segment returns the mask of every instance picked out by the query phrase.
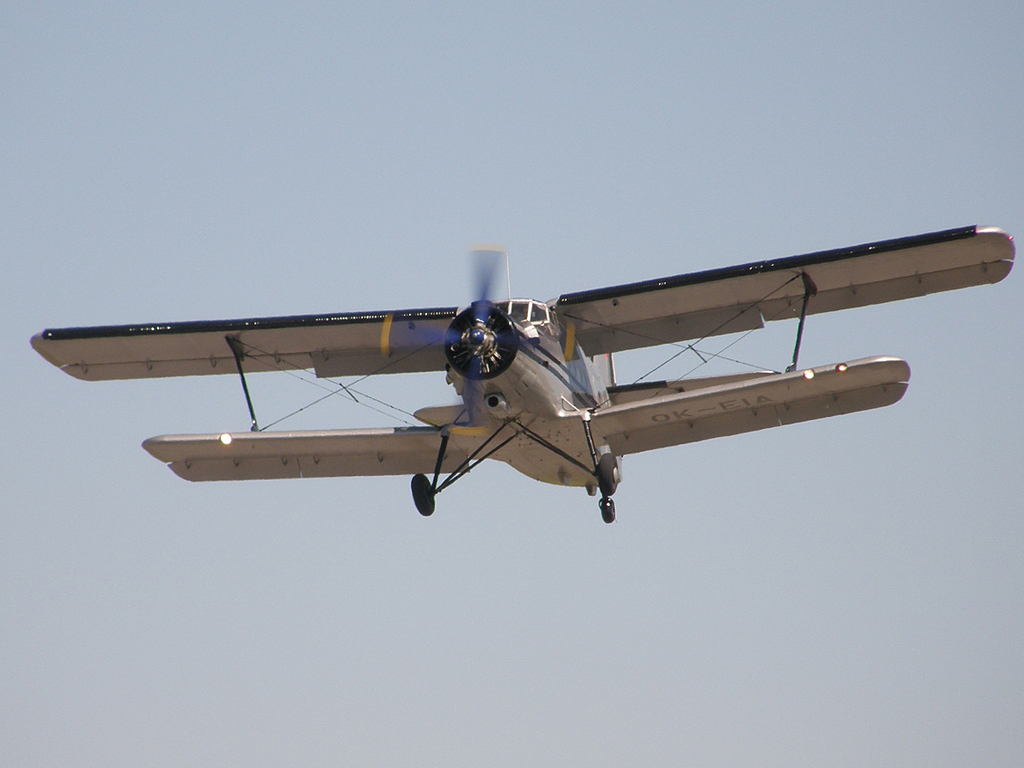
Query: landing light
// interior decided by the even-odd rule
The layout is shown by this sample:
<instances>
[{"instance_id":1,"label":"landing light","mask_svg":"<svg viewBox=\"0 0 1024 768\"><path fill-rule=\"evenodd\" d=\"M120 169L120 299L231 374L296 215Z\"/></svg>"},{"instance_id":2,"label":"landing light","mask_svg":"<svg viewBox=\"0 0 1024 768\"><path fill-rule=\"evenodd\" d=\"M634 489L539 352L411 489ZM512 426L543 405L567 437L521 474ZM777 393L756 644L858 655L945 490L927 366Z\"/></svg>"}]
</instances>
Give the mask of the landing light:
<instances>
[{"instance_id":1,"label":"landing light","mask_svg":"<svg viewBox=\"0 0 1024 768\"><path fill-rule=\"evenodd\" d=\"M222 444L226 446L232 444L232 437L229 433L225 433L220 435L219 439Z\"/></svg>"},{"instance_id":2,"label":"landing light","mask_svg":"<svg viewBox=\"0 0 1024 768\"><path fill-rule=\"evenodd\" d=\"M810 380L814 378L815 374L812 369L808 369L803 372L804 379Z\"/></svg>"},{"instance_id":3,"label":"landing light","mask_svg":"<svg viewBox=\"0 0 1024 768\"><path fill-rule=\"evenodd\" d=\"M836 366L836 371L840 372L844 372L848 370L848 365L844 363L841 363Z\"/></svg>"}]
</instances>

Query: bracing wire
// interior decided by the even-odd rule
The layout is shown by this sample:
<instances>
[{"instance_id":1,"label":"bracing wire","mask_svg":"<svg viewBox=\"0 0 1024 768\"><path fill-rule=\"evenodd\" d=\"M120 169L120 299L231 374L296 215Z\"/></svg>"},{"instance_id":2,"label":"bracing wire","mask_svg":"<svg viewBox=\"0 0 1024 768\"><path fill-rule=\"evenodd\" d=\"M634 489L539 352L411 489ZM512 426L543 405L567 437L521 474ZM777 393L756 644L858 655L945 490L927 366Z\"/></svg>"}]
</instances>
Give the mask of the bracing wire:
<instances>
[{"instance_id":1,"label":"bracing wire","mask_svg":"<svg viewBox=\"0 0 1024 768\"><path fill-rule=\"evenodd\" d=\"M680 356L688 350L694 351L703 360L690 373L708 363L696 349L695 345L704 341L710 337L716 335L717 332L748 312L756 308L762 303L800 277L799 273L778 286L758 300L745 307L729 319L724 321L701 338L686 345L679 351L635 380L634 384L638 383ZM759 328L749 330L721 350L724 351L747 337L751 333Z\"/></svg>"},{"instance_id":2,"label":"bracing wire","mask_svg":"<svg viewBox=\"0 0 1024 768\"><path fill-rule=\"evenodd\" d=\"M354 385L383 372L388 368L400 362L406 358L433 345L438 342L430 342L390 361L375 371L364 375L347 385L332 378L315 379L308 375L305 368L245 342L240 342L248 349L264 357L263 362L299 380L328 391L324 395L262 427L259 431L264 431L338 394L347 394L354 402L375 412L410 426L415 423L388 411L393 411L415 419L413 414L393 404L358 390L354 389ZM376 407L365 401L371 401L390 410L385 410ZM333 389L322 382L329 382L337 388ZM275 361L272 365L269 360Z\"/></svg>"},{"instance_id":3,"label":"bracing wire","mask_svg":"<svg viewBox=\"0 0 1024 768\"><path fill-rule=\"evenodd\" d=\"M323 378L337 388L332 389L323 384L320 379L310 378L303 367L241 341L246 348L264 357L264 363L274 359L277 369L309 384L328 390L326 394L262 427L263 431L301 413L338 394L345 393L357 404L408 425L414 423L395 415L392 411L414 419L415 415L391 403L354 389L355 385L373 376L378 375L407 358L439 342L431 341L389 361L376 370L358 377L348 385L330 378ZM701 350L696 346L759 305L800 277L799 273L779 285L760 299L745 307L697 340L686 343L669 341L628 329L616 328L619 333L626 333L656 344L676 347L678 351L633 381L635 385L689 351L693 352L701 360L683 376L689 376L713 359L721 359L758 370L764 370L761 366L727 357L722 353L739 343L759 328L750 329L716 352ZM586 320L587 324L607 327L611 327L591 320ZM787 308L783 308L768 320L773 320ZM371 401L389 410L378 408L365 401ZM565 317L581 320L566 312ZM601 403L596 407L601 408L608 403Z\"/></svg>"},{"instance_id":4,"label":"bracing wire","mask_svg":"<svg viewBox=\"0 0 1024 768\"><path fill-rule=\"evenodd\" d=\"M701 361L683 376L689 376L713 359L721 359L758 370L763 370L763 367L724 356L722 353L743 340L759 328L750 329L732 341L716 353L713 353L698 349L696 345L715 335L720 330L756 307L802 276L798 273L782 283L759 299L745 307L697 340L686 343L664 341L651 336L627 329L615 328L618 332L631 334L639 338L655 342L660 345L668 345L676 347L678 351L633 381L632 385L639 383L658 370L662 368L688 351L692 351ZM774 315L766 320L772 321L788 308L784 306ZM610 327L590 320L584 320L587 324ZM610 405L610 400L598 405L597 409Z\"/></svg>"}]
</instances>

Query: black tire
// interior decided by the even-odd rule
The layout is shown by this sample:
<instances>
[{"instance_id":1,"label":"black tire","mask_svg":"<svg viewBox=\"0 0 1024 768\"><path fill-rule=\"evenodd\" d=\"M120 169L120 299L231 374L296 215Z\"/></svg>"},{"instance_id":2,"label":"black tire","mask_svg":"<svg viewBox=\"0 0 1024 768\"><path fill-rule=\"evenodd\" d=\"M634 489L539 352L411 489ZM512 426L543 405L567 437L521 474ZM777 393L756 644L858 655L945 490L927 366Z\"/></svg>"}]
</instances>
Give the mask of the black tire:
<instances>
[{"instance_id":1,"label":"black tire","mask_svg":"<svg viewBox=\"0 0 1024 768\"><path fill-rule=\"evenodd\" d=\"M615 456L607 452L600 457L597 468L597 477L600 490L603 497L608 497L612 496L617 488L618 482L616 475L617 464Z\"/></svg>"},{"instance_id":2,"label":"black tire","mask_svg":"<svg viewBox=\"0 0 1024 768\"><path fill-rule=\"evenodd\" d=\"M607 524L613 523L615 520L615 506L614 502L611 498L605 497L600 500L600 507L603 521Z\"/></svg>"},{"instance_id":3,"label":"black tire","mask_svg":"<svg viewBox=\"0 0 1024 768\"><path fill-rule=\"evenodd\" d=\"M420 514L426 517L432 515L435 509L435 494L430 481L424 474L416 474L411 481L411 489L415 505Z\"/></svg>"}]
</instances>

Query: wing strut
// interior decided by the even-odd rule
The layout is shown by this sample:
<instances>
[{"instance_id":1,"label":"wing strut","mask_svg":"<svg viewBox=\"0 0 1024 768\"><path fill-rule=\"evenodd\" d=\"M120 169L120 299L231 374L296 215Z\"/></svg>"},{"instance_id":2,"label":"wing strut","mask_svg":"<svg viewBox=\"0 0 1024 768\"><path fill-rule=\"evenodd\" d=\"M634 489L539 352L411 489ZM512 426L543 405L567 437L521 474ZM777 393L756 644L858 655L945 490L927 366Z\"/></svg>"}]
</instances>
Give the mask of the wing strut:
<instances>
[{"instance_id":1,"label":"wing strut","mask_svg":"<svg viewBox=\"0 0 1024 768\"><path fill-rule=\"evenodd\" d=\"M251 419L251 432L258 432L259 429L253 405L247 385L242 363L245 354L243 346L241 342L237 336L226 335L225 339L233 354L240 377L243 390Z\"/></svg>"},{"instance_id":2,"label":"wing strut","mask_svg":"<svg viewBox=\"0 0 1024 768\"><path fill-rule=\"evenodd\" d=\"M813 296L817 294L817 287L806 272L802 272L801 275L804 287L804 293L802 306L795 345L792 364L786 370L786 372L796 371L809 300Z\"/></svg>"}]
</instances>

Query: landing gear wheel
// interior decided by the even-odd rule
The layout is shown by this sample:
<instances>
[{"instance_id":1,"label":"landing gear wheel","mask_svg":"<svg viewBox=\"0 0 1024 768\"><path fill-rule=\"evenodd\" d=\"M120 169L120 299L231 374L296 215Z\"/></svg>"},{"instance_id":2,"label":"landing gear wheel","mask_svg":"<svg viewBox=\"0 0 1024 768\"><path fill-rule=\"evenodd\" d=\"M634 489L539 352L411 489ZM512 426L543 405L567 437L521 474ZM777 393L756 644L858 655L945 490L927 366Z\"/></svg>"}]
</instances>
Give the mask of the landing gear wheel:
<instances>
[{"instance_id":1,"label":"landing gear wheel","mask_svg":"<svg viewBox=\"0 0 1024 768\"><path fill-rule=\"evenodd\" d=\"M609 524L615 521L615 505L613 500L607 496L602 498L599 504L601 510L602 518L605 523Z\"/></svg>"},{"instance_id":2,"label":"landing gear wheel","mask_svg":"<svg viewBox=\"0 0 1024 768\"><path fill-rule=\"evenodd\" d=\"M419 513L425 517L432 515L435 509L435 494L430 481L424 474L416 474L411 481L411 488L414 502Z\"/></svg>"},{"instance_id":3,"label":"landing gear wheel","mask_svg":"<svg viewBox=\"0 0 1024 768\"><path fill-rule=\"evenodd\" d=\"M617 462L615 456L609 453L604 453L599 459L596 472L599 486L603 497L609 497L614 494L618 484L617 473Z\"/></svg>"}]
</instances>

